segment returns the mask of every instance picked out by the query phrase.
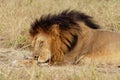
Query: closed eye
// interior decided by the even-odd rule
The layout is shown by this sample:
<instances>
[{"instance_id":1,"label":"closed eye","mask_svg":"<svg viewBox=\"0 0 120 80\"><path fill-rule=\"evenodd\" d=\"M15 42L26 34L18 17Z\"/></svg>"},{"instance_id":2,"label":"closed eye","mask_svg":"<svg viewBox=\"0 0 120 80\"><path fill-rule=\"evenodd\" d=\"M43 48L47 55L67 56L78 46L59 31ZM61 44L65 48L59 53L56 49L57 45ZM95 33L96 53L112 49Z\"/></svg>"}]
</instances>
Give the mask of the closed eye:
<instances>
[{"instance_id":1,"label":"closed eye","mask_svg":"<svg viewBox=\"0 0 120 80\"><path fill-rule=\"evenodd\" d=\"M44 42L45 41L41 41L39 44L39 47L42 47Z\"/></svg>"}]
</instances>

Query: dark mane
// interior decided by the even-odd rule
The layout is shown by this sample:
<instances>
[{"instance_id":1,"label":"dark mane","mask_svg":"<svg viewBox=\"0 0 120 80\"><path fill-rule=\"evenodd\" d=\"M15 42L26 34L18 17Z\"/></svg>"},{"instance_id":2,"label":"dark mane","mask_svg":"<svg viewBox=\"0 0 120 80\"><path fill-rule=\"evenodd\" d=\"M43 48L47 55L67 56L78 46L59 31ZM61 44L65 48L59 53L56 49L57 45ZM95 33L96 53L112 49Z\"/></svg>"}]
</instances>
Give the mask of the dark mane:
<instances>
[{"instance_id":1,"label":"dark mane","mask_svg":"<svg viewBox=\"0 0 120 80\"><path fill-rule=\"evenodd\" d=\"M60 29L64 30L68 29L72 27L71 25L78 25L77 22L80 21L84 22L87 26L93 29L99 29L100 28L99 25L95 24L93 20L92 21L92 17L87 15L83 13L81 13L77 11L71 10L72 11L68 10L63 11L62 13L51 15L50 14L46 16L42 16L39 20L37 20L31 25L30 32L31 35L34 35L39 32L36 31L40 28L44 30L46 32L48 32L50 28L53 24L57 24L60 25Z\"/></svg>"}]
</instances>

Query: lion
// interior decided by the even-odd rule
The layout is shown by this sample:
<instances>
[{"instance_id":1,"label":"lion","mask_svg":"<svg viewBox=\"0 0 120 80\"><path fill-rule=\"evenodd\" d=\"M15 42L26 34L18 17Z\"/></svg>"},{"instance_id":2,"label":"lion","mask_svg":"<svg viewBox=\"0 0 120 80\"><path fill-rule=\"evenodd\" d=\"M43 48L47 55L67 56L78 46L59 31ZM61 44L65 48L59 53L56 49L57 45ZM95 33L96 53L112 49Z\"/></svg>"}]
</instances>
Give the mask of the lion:
<instances>
[{"instance_id":1,"label":"lion","mask_svg":"<svg viewBox=\"0 0 120 80\"><path fill-rule=\"evenodd\" d=\"M84 63L97 63L104 64L102 63L111 64L120 64L120 34L116 32L108 31L101 28L98 24L93 21L93 17L87 15L78 11L72 10L64 10L64 11L58 14L55 14L43 16L39 19L34 20L36 21L31 25L29 32L32 39L32 42L31 42L33 49L32 57L40 63L48 63L51 65L65 65L72 64L74 65Z\"/></svg>"}]
</instances>

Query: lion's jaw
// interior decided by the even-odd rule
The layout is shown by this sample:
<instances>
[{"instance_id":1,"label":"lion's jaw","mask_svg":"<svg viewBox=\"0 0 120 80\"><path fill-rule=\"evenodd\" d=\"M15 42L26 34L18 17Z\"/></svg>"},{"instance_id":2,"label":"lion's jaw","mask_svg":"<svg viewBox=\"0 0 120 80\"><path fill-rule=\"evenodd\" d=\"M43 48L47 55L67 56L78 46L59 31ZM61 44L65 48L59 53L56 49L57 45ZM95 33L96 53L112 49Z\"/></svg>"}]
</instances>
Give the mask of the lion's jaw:
<instances>
[{"instance_id":1,"label":"lion's jaw","mask_svg":"<svg viewBox=\"0 0 120 80\"><path fill-rule=\"evenodd\" d=\"M50 51L46 49L44 52L46 52L41 54L40 54L38 58L38 62L40 63L44 63L48 62L51 58L51 52Z\"/></svg>"},{"instance_id":2,"label":"lion's jaw","mask_svg":"<svg viewBox=\"0 0 120 80\"><path fill-rule=\"evenodd\" d=\"M47 36L43 34L39 34L35 36L32 42L33 50L33 57L38 59L36 60L40 63L45 63L50 60L52 56L50 48L50 45L51 41L48 36Z\"/></svg>"}]
</instances>

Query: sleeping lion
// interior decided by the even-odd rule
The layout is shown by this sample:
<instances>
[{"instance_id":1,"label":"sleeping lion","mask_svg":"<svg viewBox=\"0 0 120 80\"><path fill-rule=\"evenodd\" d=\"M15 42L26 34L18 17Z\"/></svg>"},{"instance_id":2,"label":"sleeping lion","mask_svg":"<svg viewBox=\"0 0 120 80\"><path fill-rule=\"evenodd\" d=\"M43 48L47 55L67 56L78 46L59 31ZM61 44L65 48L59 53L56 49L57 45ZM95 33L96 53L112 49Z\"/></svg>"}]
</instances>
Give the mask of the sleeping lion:
<instances>
[{"instance_id":1,"label":"sleeping lion","mask_svg":"<svg viewBox=\"0 0 120 80\"><path fill-rule=\"evenodd\" d=\"M57 65L80 64L85 63L110 64L120 64L120 34L115 32L105 31L107 30L102 30L101 27L92 20L92 17L80 12L72 10L66 10L58 14L43 16L38 20L35 21L31 26L30 31L29 31L32 38L33 55L32 53L32 55L35 60L40 63L47 63L51 65Z\"/></svg>"}]
</instances>

